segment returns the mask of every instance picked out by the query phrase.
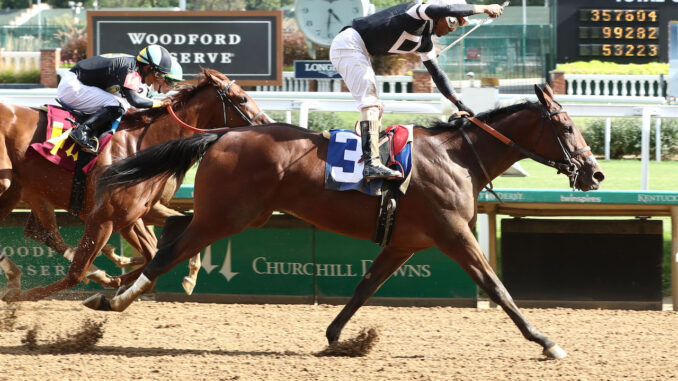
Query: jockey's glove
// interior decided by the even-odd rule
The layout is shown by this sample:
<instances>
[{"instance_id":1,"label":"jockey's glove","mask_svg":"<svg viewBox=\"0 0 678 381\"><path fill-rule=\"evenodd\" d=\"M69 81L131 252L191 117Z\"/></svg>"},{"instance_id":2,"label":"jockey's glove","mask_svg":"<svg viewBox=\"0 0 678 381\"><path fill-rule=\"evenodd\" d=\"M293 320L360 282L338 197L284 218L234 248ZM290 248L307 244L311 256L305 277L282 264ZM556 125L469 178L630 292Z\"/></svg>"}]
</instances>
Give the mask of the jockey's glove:
<instances>
[{"instance_id":1,"label":"jockey's glove","mask_svg":"<svg viewBox=\"0 0 678 381\"><path fill-rule=\"evenodd\" d=\"M458 108L458 112L466 112L470 115L468 116L474 116L475 114L473 111L460 100L456 100L458 101L454 105Z\"/></svg>"}]
</instances>

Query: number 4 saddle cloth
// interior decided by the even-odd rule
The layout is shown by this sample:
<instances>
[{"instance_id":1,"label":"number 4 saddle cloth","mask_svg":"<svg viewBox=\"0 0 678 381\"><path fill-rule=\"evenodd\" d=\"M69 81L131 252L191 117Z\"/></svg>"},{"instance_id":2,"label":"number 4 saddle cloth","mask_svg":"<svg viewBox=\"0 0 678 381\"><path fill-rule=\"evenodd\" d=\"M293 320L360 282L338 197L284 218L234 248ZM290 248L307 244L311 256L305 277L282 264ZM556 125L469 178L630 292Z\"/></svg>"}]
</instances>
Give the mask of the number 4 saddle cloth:
<instances>
[{"instance_id":1,"label":"number 4 saddle cloth","mask_svg":"<svg viewBox=\"0 0 678 381\"><path fill-rule=\"evenodd\" d=\"M69 137L71 130L74 126L67 118L75 121L75 116L68 111L53 105L47 105L47 118L46 137L44 142L35 143L31 144L28 153L39 155L56 165L70 172L74 172L79 154L79 146L72 141ZM113 134L106 134L106 136L100 139L98 154L102 151L112 138ZM96 156L83 167L83 172L87 173L96 165Z\"/></svg>"},{"instance_id":2,"label":"number 4 saddle cloth","mask_svg":"<svg viewBox=\"0 0 678 381\"><path fill-rule=\"evenodd\" d=\"M329 139L328 151L326 163L325 178L325 188L331 190L355 190L378 197L382 192L383 179L377 179L370 181L365 181L362 174L364 165L362 158L362 150L361 137L351 130L333 129L323 132L324 136ZM412 157L413 125L394 125L387 128L380 136L380 156L383 163L393 169L400 171L403 175L403 180L387 180L399 182L398 189L404 195L411 179Z\"/></svg>"}]
</instances>

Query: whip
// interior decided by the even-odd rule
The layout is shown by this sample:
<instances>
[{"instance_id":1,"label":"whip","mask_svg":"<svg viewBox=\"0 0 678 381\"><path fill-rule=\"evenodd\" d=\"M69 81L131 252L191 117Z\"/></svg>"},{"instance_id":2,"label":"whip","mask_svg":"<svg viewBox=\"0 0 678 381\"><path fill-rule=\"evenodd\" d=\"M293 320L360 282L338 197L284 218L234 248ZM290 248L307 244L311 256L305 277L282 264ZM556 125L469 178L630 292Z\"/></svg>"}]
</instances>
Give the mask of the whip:
<instances>
[{"instance_id":1,"label":"whip","mask_svg":"<svg viewBox=\"0 0 678 381\"><path fill-rule=\"evenodd\" d=\"M479 28L480 26L491 23L493 20L492 18L488 16L487 18L478 23L471 29L456 40L449 45L443 49L438 53L438 56L442 55L443 53L453 47L461 41L467 36L475 30ZM507 0L501 5L503 9L504 8L509 5L510 1Z\"/></svg>"}]
</instances>

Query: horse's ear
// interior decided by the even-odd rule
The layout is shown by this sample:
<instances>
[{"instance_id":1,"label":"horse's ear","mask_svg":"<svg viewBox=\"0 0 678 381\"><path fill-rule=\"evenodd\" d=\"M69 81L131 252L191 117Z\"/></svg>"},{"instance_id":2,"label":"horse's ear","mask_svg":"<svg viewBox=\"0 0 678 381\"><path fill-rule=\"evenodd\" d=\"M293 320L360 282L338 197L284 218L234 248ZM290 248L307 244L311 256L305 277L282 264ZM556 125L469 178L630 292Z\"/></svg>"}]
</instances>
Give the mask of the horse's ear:
<instances>
[{"instance_id":1,"label":"horse's ear","mask_svg":"<svg viewBox=\"0 0 678 381\"><path fill-rule=\"evenodd\" d=\"M553 91L551 87L547 84L545 84L544 87L544 93L550 97L551 99L555 99Z\"/></svg>"},{"instance_id":2,"label":"horse's ear","mask_svg":"<svg viewBox=\"0 0 678 381\"><path fill-rule=\"evenodd\" d=\"M541 88L537 85L535 83L534 87L535 93L541 104L548 108L549 106L545 98L544 93Z\"/></svg>"}]
</instances>

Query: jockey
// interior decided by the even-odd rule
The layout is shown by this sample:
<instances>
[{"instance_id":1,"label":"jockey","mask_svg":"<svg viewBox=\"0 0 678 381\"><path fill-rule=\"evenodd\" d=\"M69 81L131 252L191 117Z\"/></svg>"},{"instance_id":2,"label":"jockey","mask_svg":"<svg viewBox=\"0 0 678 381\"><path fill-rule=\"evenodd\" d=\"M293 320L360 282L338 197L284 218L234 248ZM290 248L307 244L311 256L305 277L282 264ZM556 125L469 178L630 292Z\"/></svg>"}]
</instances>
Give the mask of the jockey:
<instances>
[{"instance_id":1,"label":"jockey","mask_svg":"<svg viewBox=\"0 0 678 381\"><path fill-rule=\"evenodd\" d=\"M170 72L164 75L164 79L160 86L157 90L152 86L143 85L138 92L140 94L148 98L152 98L159 93L167 93L173 89L179 82L183 81L183 70L181 66L176 58L172 57L171 69Z\"/></svg>"},{"instance_id":2,"label":"jockey","mask_svg":"<svg viewBox=\"0 0 678 381\"><path fill-rule=\"evenodd\" d=\"M66 104L75 109L92 115L71 132L70 137L86 152L95 153L97 145L93 138L97 138L110 123L124 114L129 105L138 108L162 107L164 102L150 100L142 96L138 93L142 83L160 89L165 79L165 75L171 72L171 55L166 49L158 45L150 45L140 51L136 57L123 54L106 54L89 58L78 62L61 80L58 87L58 97Z\"/></svg>"},{"instance_id":3,"label":"jockey","mask_svg":"<svg viewBox=\"0 0 678 381\"><path fill-rule=\"evenodd\" d=\"M370 56L377 56L417 52L431 76L439 91L459 109L473 115L472 111L461 102L453 90L448 78L437 62L436 53L432 38L433 34L440 37L468 23L464 17L476 14L485 13L494 18L502 15L503 9L500 5L467 5L464 0L430 0L424 3L420 0L405 3L394 6L368 16L354 19L351 26L346 28L333 39L330 49L330 60L339 72L356 101L361 114L360 124L363 150L365 161L363 175L366 179L381 178L401 178L400 173L383 165L379 157L378 146L378 135L381 128L381 116L383 109L377 93L376 76L370 61Z\"/></svg>"}]
</instances>

